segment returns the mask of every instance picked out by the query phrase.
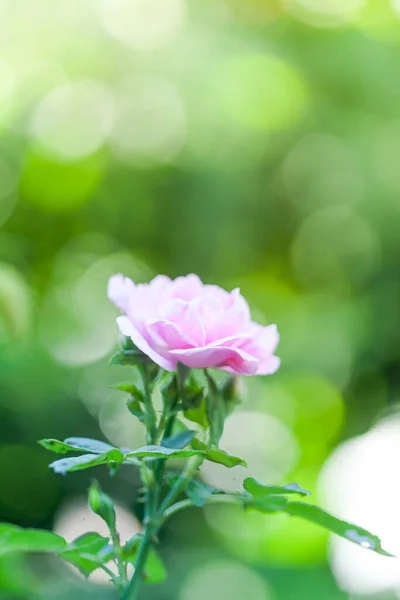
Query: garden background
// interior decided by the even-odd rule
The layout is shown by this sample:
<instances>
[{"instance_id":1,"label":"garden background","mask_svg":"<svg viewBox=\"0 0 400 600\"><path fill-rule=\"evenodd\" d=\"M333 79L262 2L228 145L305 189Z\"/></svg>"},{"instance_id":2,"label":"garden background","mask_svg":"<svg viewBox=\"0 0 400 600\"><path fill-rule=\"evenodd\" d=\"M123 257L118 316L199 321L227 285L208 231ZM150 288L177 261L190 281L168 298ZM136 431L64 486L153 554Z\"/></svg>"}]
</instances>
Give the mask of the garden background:
<instances>
[{"instance_id":1,"label":"garden background","mask_svg":"<svg viewBox=\"0 0 400 600\"><path fill-rule=\"evenodd\" d=\"M229 421L220 446L247 459L251 474L271 483L300 482L326 508L379 534L386 548L400 554L399 480L400 426L398 411L400 380L400 1L382 0L0 0L0 519L27 526L52 528L70 538L101 524L86 508L87 472L60 477L47 468L52 458L35 441L47 437L87 436L135 447L143 442L134 418L127 418L124 398L111 384L129 379L129 367L106 367L117 340L116 311L106 298L107 277L118 271L144 282L159 272L173 276L196 272L207 282L241 289L258 321L279 324L281 369L276 376L243 380L244 405ZM331 540L321 528L283 516L246 515L220 506L181 514L162 531L159 548L171 573L165 585L146 588L142 597L151 600L244 600L345 600L365 597L392 600L400 597L400 560L382 558L341 540ZM114 594L102 578L89 584L57 560L2 558L0 549L0 599L112 600ZM110 482L101 466L95 474L118 503L120 526L126 536L137 530L141 507L135 500L139 477L132 467ZM233 490L245 473L207 467L202 476L213 484Z\"/></svg>"}]
</instances>

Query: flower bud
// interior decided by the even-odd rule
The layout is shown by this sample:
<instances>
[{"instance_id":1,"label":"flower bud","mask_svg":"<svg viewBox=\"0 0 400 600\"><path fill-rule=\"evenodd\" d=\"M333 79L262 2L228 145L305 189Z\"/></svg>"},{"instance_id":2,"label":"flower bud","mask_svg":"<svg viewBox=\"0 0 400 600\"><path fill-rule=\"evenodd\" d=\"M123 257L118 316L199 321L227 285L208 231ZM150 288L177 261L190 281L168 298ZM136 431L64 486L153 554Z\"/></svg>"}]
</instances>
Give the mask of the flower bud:
<instances>
[{"instance_id":1,"label":"flower bud","mask_svg":"<svg viewBox=\"0 0 400 600\"><path fill-rule=\"evenodd\" d=\"M115 529L116 518L114 504L110 497L102 491L98 483L94 481L89 490L89 505L92 511L106 522L109 528L113 530Z\"/></svg>"}]
</instances>

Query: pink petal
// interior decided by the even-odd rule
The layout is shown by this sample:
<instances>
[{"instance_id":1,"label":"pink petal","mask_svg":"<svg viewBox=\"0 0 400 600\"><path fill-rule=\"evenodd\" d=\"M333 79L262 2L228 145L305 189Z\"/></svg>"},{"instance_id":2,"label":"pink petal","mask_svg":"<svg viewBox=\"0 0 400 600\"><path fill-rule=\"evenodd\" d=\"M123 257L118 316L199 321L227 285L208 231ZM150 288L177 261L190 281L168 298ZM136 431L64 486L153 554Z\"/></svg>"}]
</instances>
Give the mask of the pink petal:
<instances>
[{"instance_id":1,"label":"pink petal","mask_svg":"<svg viewBox=\"0 0 400 600\"><path fill-rule=\"evenodd\" d=\"M180 330L185 332L185 337L191 346L203 346L205 343L205 335L203 325L199 315L191 303L189 303L180 299L173 299L164 305L160 311L160 316L165 320L174 323Z\"/></svg>"},{"instance_id":2,"label":"pink petal","mask_svg":"<svg viewBox=\"0 0 400 600\"><path fill-rule=\"evenodd\" d=\"M113 276L109 279L107 291L107 295L110 300L119 308L124 312L128 312L130 300L132 295L135 291L135 285L131 279L125 278L122 274L118 274Z\"/></svg>"},{"instance_id":3,"label":"pink petal","mask_svg":"<svg viewBox=\"0 0 400 600\"><path fill-rule=\"evenodd\" d=\"M279 369L281 362L280 358L274 355L272 356L261 363L259 368L256 373L258 375L269 375L274 373Z\"/></svg>"},{"instance_id":4,"label":"pink petal","mask_svg":"<svg viewBox=\"0 0 400 600\"><path fill-rule=\"evenodd\" d=\"M173 357L171 360L164 357L159 354L153 349L150 346L144 337L127 317L123 316L117 318L117 322L120 330L124 335L130 337L135 345L145 354L161 367L169 371L175 371L177 359L176 361Z\"/></svg>"},{"instance_id":5,"label":"pink petal","mask_svg":"<svg viewBox=\"0 0 400 600\"><path fill-rule=\"evenodd\" d=\"M192 368L207 368L212 367L223 368L227 367L233 370L231 372L251 374L256 372L258 368L259 362L256 358L237 348L219 347L208 346L201 348L194 348L183 350L173 350L169 353L178 359L178 361Z\"/></svg>"},{"instance_id":6,"label":"pink petal","mask_svg":"<svg viewBox=\"0 0 400 600\"><path fill-rule=\"evenodd\" d=\"M195 298L201 294L203 290L204 286L200 279L197 275L193 274L188 275L183 277L179 277L175 279L172 283L172 297L187 301L191 300Z\"/></svg>"},{"instance_id":7,"label":"pink petal","mask_svg":"<svg viewBox=\"0 0 400 600\"><path fill-rule=\"evenodd\" d=\"M193 347L193 343L189 336L182 331L177 325L169 321L154 321L156 322L147 323L145 327L153 347L159 347L159 351L167 351L170 349L183 349Z\"/></svg>"}]
</instances>

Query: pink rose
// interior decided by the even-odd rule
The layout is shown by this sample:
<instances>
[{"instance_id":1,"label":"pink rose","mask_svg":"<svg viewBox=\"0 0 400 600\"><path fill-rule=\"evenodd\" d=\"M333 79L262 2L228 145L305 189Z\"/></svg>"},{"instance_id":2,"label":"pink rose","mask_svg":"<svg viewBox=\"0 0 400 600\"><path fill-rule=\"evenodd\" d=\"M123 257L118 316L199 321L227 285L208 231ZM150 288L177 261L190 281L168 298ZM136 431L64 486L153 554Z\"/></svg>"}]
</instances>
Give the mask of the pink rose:
<instances>
[{"instance_id":1,"label":"pink rose","mask_svg":"<svg viewBox=\"0 0 400 600\"><path fill-rule=\"evenodd\" d=\"M199 278L193 274L173 280L163 275L158 275L149 284L137 284L120 274L110 277L108 287L108 298L125 314L116 320L123 335L130 337L135 345L156 363L168 371L174 371L178 362L193 368L219 368L231 373L251 375L256 374L262 375L274 373L279 367L280 359L274 355L279 339L276 325L262 326L252 321L248 305L238 289L228 292L217 286L203 284Z\"/></svg>"}]
</instances>

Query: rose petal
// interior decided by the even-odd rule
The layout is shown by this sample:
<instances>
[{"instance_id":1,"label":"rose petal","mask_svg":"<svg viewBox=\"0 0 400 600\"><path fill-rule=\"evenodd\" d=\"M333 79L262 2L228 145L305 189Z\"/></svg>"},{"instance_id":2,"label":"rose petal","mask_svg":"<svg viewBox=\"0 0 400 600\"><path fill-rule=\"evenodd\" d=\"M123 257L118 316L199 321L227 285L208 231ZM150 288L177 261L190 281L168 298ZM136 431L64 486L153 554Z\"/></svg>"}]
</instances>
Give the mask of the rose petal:
<instances>
[{"instance_id":1,"label":"rose petal","mask_svg":"<svg viewBox=\"0 0 400 600\"><path fill-rule=\"evenodd\" d=\"M135 291L135 285L132 280L123 276L122 274L118 274L113 276L109 279L107 291L107 295L110 300L121 310L126 313L129 309L130 299L132 295Z\"/></svg>"},{"instance_id":2,"label":"rose petal","mask_svg":"<svg viewBox=\"0 0 400 600\"><path fill-rule=\"evenodd\" d=\"M274 373L279 369L281 362L280 358L274 355L264 361L260 364L259 368L256 373L258 375L269 375Z\"/></svg>"},{"instance_id":3,"label":"rose petal","mask_svg":"<svg viewBox=\"0 0 400 600\"><path fill-rule=\"evenodd\" d=\"M167 351L172 348L179 349L184 349L193 347L195 345L188 335L183 332L177 325L169 321L155 321L147 324L146 329L153 347L163 351Z\"/></svg>"},{"instance_id":4,"label":"rose petal","mask_svg":"<svg viewBox=\"0 0 400 600\"><path fill-rule=\"evenodd\" d=\"M173 357L169 358L166 358L157 353L149 344L144 337L127 317L122 316L117 318L117 322L120 330L123 334L131 338L134 344L145 354L161 367L169 371L175 371L177 361Z\"/></svg>"},{"instance_id":5,"label":"rose petal","mask_svg":"<svg viewBox=\"0 0 400 600\"><path fill-rule=\"evenodd\" d=\"M205 346L205 334L202 322L199 315L192 305L192 303L179 299L173 299L160 308L160 316L165 320L174 323L180 330L185 332L185 336L191 346ZM179 348L181 346L175 346L175 348Z\"/></svg>"},{"instance_id":6,"label":"rose petal","mask_svg":"<svg viewBox=\"0 0 400 600\"><path fill-rule=\"evenodd\" d=\"M175 357L182 363L191 368L208 368L215 367L223 369L227 367L233 370L231 372L251 374L257 371L259 364L258 359L237 348L208 346L201 348L192 348L184 350L174 350L169 353Z\"/></svg>"},{"instance_id":7,"label":"rose petal","mask_svg":"<svg viewBox=\"0 0 400 600\"><path fill-rule=\"evenodd\" d=\"M203 289L204 287L202 282L198 276L194 274L189 274L189 275L176 278L172 283L172 297L187 301L191 300L202 294Z\"/></svg>"}]
</instances>

